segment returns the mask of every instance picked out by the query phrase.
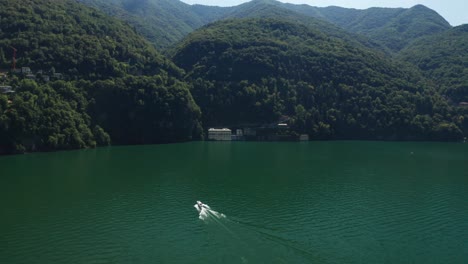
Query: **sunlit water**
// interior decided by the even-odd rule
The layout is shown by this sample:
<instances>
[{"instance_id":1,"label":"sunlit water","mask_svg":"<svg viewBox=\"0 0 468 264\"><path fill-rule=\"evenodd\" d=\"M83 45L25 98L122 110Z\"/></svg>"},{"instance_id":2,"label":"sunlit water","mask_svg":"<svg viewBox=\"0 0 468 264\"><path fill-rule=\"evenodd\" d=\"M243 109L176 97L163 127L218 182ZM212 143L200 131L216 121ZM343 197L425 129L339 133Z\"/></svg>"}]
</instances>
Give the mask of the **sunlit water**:
<instances>
[{"instance_id":1,"label":"sunlit water","mask_svg":"<svg viewBox=\"0 0 468 264\"><path fill-rule=\"evenodd\" d=\"M0 157L0 263L283 263L468 263L468 144L448 143L320 142L296 143L193 142L183 144L103 148L92 150ZM203 217L194 206L197 199L211 206Z\"/></svg>"}]
</instances>

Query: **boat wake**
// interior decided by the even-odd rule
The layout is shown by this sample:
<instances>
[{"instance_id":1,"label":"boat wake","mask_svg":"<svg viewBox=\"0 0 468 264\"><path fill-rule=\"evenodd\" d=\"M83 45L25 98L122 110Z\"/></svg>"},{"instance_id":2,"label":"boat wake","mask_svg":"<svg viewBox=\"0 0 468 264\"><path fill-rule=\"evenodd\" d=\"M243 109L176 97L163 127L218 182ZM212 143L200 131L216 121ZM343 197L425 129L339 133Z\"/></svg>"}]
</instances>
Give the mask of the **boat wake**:
<instances>
[{"instance_id":1,"label":"boat wake","mask_svg":"<svg viewBox=\"0 0 468 264\"><path fill-rule=\"evenodd\" d=\"M252 243L258 243L257 239L261 238L263 240L293 250L298 253L304 258L309 260L313 259L317 259L317 256L302 246L296 241L288 239L274 230L263 226L250 223L236 217L227 218L224 214L218 212L210 208L211 207L198 201L194 206L199 213L199 219L208 224L213 224L220 227L229 233L238 243L239 248L246 248L245 252L248 252ZM254 256L261 257L256 253L252 253L250 257L255 258ZM243 255L242 259L242 263L245 263L246 258Z\"/></svg>"},{"instance_id":2,"label":"boat wake","mask_svg":"<svg viewBox=\"0 0 468 264\"><path fill-rule=\"evenodd\" d=\"M227 217L223 214L211 209L208 205L204 204L199 201L197 201L197 202L194 206L197 210L199 213L199 219L204 221L208 221L212 219L214 220L219 219L225 218Z\"/></svg>"}]
</instances>

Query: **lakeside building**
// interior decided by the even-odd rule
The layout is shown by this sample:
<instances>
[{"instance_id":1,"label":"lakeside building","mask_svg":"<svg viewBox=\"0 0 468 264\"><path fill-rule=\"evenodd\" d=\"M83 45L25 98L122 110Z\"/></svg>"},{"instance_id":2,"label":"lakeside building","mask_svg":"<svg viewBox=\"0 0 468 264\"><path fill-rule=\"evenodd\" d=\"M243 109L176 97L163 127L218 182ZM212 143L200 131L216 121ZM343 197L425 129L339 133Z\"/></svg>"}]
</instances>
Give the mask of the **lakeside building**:
<instances>
[{"instance_id":1,"label":"lakeside building","mask_svg":"<svg viewBox=\"0 0 468 264\"><path fill-rule=\"evenodd\" d=\"M256 137L257 133L256 129L257 128L247 127L243 129L243 136L244 136L248 138Z\"/></svg>"},{"instance_id":2,"label":"lakeside building","mask_svg":"<svg viewBox=\"0 0 468 264\"><path fill-rule=\"evenodd\" d=\"M216 141L309 141L310 139L309 134L302 134L290 133L289 129L289 125L286 123L274 123L272 124L263 126L255 127L244 127L243 129L235 128L231 129L227 128L212 128L208 129L208 135L207 140ZM236 133L232 133L233 130Z\"/></svg>"},{"instance_id":3,"label":"lakeside building","mask_svg":"<svg viewBox=\"0 0 468 264\"><path fill-rule=\"evenodd\" d=\"M225 141L230 141L232 140L231 131L230 129L226 128L219 129L215 128L210 128L208 131L208 140Z\"/></svg>"},{"instance_id":4,"label":"lakeside building","mask_svg":"<svg viewBox=\"0 0 468 264\"><path fill-rule=\"evenodd\" d=\"M242 129L236 129L236 133L231 135L232 142L233 141L241 141L245 140L244 137Z\"/></svg>"}]
</instances>

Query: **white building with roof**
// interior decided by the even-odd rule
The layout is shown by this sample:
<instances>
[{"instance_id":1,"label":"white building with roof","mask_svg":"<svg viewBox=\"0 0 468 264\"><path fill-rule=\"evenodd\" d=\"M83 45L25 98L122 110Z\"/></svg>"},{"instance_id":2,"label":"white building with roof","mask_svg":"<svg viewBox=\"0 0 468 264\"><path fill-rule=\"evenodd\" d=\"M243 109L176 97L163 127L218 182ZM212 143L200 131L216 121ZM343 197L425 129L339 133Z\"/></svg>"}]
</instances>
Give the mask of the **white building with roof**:
<instances>
[{"instance_id":1,"label":"white building with roof","mask_svg":"<svg viewBox=\"0 0 468 264\"><path fill-rule=\"evenodd\" d=\"M208 140L225 141L231 141L231 136L232 132L230 129L226 128L220 128L222 129L216 128L210 128L208 131Z\"/></svg>"}]
</instances>

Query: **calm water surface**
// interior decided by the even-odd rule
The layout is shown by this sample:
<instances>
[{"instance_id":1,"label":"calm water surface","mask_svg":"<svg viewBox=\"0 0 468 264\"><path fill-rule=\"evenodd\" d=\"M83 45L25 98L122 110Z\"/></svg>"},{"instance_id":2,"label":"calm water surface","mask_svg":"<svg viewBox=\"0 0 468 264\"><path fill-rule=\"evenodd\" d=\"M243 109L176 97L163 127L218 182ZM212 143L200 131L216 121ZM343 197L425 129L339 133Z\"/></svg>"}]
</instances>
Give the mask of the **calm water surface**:
<instances>
[{"instance_id":1,"label":"calm water surface","mask_svg":"<svg viewBox=\"0 0 468 264\"><path fill-rule=\"evenodd\" d=\"M92 150L0 157L0 263L309 263L468 263L468 144L428 143L340 142L283 143L237 142L193 142L181 144L148 146L115 147ZM200 220L194 206L196 200L201 200L227 217Z\"/></svg>"}]
</instances>

